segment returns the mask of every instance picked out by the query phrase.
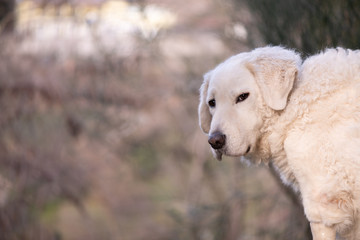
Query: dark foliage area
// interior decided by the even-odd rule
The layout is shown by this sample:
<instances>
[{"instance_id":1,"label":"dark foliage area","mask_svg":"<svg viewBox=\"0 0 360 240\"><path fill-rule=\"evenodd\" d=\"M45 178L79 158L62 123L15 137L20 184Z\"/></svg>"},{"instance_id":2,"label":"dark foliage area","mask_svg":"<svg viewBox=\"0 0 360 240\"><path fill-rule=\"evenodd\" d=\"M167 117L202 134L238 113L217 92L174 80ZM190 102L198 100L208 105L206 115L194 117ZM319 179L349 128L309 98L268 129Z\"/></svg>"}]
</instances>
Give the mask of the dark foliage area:
<instances>
[{"instance_id":1,"label":"dark foliage area","mask_svg":"<svg viewBox=\"0 0 360 240\"><path fill-rule=\"evenodd\" d=\"M297 49L305 56L316 53L325 48L341 46L347 48L356 49L360 47L360 31L358 27L360 24L360 2L352 0L281 0L277 1L261 0L233 0L239 9L245 5L249 7L256 20L256 25L262 37L267 44L278 45L283 45L288 47Z\"/></svg>"},{"instance_id":2,"label":"dark foliage area","mask_svg":"<svg viewBox=\"0 0 360 240\"><path fill-rule=\"evenodd\" d=\"M1 1L0 2L0 33L4 34L5 33L9 33L13 31L15 26L16 17L15 16L15 9L16 5L15 0L3 0Z\"/></svg>"}]
</instances>

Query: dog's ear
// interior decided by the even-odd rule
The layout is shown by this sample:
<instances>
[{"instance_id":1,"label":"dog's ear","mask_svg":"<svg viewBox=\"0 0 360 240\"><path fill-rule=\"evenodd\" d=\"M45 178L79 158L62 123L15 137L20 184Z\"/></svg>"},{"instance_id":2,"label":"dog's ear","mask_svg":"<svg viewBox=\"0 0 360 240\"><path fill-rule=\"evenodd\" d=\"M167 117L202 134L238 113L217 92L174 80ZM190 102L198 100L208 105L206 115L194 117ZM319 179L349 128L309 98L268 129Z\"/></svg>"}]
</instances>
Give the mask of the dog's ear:
<instances>
[{"instance_id":1,"label":"dog's ear","mask_svg":"<svg viewBox=\"0 0 360 240\"><path fill-rule=\"evenodd\" d=\"M299 55L293 51L278 47L267 47L254 50L254 57L248 62L247 67L253 74L259 87L265 102L268 106L275 110L283 110L286 106L288 96L292 89L301 63L301 59Z\"/></svg>"},{"instance_id":2,"label":"dog's ear","mask_svg":"<svg viewBox=\"0 0 360 240\"><path fill-rule=\"evenodd\" d=\"M211 76L211 72L208 73L204 75L204 80L201 86L200 91L200 101L198 109L199 121L200 126L204 133L209 133L210 129L210 126L212 117L209 111L209 109L206 101L208 88L209 84L210 76Z\"/></svg>"}]
</instances>

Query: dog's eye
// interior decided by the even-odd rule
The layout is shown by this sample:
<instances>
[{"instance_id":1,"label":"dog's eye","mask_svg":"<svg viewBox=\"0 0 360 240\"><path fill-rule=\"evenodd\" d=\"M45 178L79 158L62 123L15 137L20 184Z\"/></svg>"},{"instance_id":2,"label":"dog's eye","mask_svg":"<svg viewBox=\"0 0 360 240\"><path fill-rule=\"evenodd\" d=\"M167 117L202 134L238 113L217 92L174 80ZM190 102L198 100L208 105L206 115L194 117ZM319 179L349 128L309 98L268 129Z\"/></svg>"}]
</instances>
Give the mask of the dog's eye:
<instances>
[{"instance_id":1,"label":"dog's eye","mask_svg":"<svg viewBox=\"0 0 360 240\"><path fill-rule=\"evenodd\" d=\"M247 99L249 95L249 93L243 93L241 94L237 97L236 102L237 103L241 102Z\"/></svg>"},{"instance_id":2,"label":"dog's eye","mask_svg":"<svg viewBox=\"0 0 360 240\"><path fill-rule=\"evenodd\" d=\"M216 106L216 102L215 99L212 99L208 101L208 105L212 108L213 108Z\"/></svg>"}]
</instances>

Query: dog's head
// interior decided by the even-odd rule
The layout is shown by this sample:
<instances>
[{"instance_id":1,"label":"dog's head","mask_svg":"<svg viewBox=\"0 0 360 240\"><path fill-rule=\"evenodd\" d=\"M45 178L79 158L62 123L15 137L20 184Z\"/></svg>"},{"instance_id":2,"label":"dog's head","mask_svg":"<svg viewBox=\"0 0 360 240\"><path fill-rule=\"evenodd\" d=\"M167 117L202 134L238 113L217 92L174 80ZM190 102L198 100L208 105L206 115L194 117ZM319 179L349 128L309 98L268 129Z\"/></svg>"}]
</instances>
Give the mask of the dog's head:
<instances>
[{"instance_id":1,"label":"dog's head","mask_svg":"<svg viewBox=\"0 0 360 240\"><path fill-rule=\"evenodd\" d=\"M230 156L244 156L255 150L257 142L260 136L260 130L263 124L264 118L260 109L265 103L269 108L279 111L285 109L288 97L292 89L301 61L299 55L292 51L279 47L265 47L256 49L251 52L239 54L230 58L205 75L200 91L199 118L201 129L209 135L208 141L212 148L215 158L220 159L223 154Z\"/></svg>"}]
</instances>

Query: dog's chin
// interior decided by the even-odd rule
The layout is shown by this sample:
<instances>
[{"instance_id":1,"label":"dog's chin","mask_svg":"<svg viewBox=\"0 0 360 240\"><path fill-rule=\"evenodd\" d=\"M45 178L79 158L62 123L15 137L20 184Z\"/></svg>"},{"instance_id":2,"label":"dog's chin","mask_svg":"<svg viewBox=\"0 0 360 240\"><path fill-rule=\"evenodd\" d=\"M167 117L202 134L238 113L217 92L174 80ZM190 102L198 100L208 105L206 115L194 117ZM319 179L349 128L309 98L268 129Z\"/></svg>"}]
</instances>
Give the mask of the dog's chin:
<instances>
[{"instance_id":1,"label":"dog's chin","mask_svg":"<svg viewBox=\"0 0 360 240\"><path fill-rule=\"evenodd\" d=\"M250 146L245 149L245 150L238 153L234 153L223 149L212 149L213 157L220 161L222 160L222 156L224 155L229 157L238 158L246 157L251 151L251 147Z\"/></svg>"}]
</instances>

